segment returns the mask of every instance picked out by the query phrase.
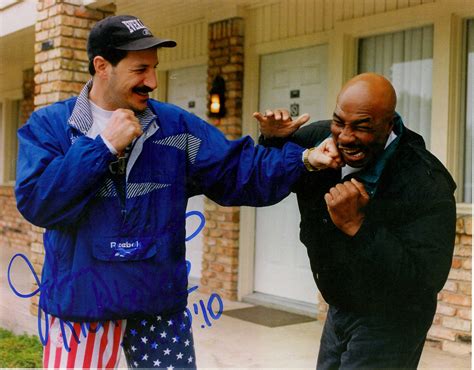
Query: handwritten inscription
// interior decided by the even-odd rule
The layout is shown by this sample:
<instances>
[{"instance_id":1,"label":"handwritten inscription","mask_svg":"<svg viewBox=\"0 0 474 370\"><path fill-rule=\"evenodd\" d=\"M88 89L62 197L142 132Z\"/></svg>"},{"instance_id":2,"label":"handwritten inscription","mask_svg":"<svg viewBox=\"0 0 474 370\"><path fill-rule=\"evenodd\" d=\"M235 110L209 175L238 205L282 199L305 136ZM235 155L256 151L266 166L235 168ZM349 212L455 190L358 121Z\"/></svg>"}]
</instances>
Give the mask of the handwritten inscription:
<instances>
[{"instance_id":1,"label":"handwritten inscription","mask_svg":"<svg viewBox=\"0 0 474 370\"><path fill-rule=\"evenodd\" d=\"M213 325L209 319L208 313L214 321L220 318L223 312L223 303L221 297L216 293L212 293L208 301L206 306L202 298L199 302L199 306L196 302L193 305L194 314L198 315L199 311L199 307L200 306L202 314L206 324L209 327ZM218 304L218 310L216 314L214 311L213 304L216 299ZM192 316L192 315L187 307L188 315ZM205 328L206 326L202 324L200 328Z\"/></svg>"},{"instance_id":2,"label":"handwritten inscription","mask_svg":"<svg viewBox=\"0 0 474 370\"><path fill-rule=\"evenodd\" d=\"M39 293L44 294L48 294L48 284L42 283L29 260L24 254L18 253L13 256L10 261L8 267L8 283L14 294L21 298L29 298ZM202 299L197 303L193 303L193 312L187 307L185 313L189 320L189 326L192 324L193 316L199 316L199 307L205 323L208 327L212 326L209 316L213 321L218 319L222 316L224 306L221 298L217 293L213 293L209 298L207 305ZM18 258L22 259L26 264L30 270L39 288L29 293L22 293L17 290L14 285L11 278L11 269L14 262ZM117 300L123 301L128 300L132 308L134 305L139 306L139 292L132 297L124 297L120 296L120 289L116 289L115 295L110 291L109 287L103 285L99 287L100 281L95 281L91 291L96 301L102 305L110 304ZM95 333L101 329L103 325L101 322L97 323L81 323L81 329L79 334L75 331L72 323L66 320L60 319L60 328L62 336L66 338L66 330L69 329L74 340L79 344L81 334L86 338L88 333ZM38 333L40 340L45 347L49 337L49 317L48 313L39 307L37 316L38 326ZM205 225L205 219L202 213L198 211L191 211L186 213L186 218L191 217L198 217L200 220L200 225L185 239L186 243L198 235ZM90 273L94 274L93 268L86 268L74 275L82 275ZM191 261L186 261L187 276L189 276L191 269ZM197 285L188 288L188 295L198 289ZM64 347L69 353L70 349L67 341L63 341ZM43 331L42 318L44 312L45 326ZM71 280L80 276L70 276ZM66 284L65 280L57 284ZM217 313L214 308L217 304ZM205 324L200 327L205 328Z\"/></svg>"}]
</instances>

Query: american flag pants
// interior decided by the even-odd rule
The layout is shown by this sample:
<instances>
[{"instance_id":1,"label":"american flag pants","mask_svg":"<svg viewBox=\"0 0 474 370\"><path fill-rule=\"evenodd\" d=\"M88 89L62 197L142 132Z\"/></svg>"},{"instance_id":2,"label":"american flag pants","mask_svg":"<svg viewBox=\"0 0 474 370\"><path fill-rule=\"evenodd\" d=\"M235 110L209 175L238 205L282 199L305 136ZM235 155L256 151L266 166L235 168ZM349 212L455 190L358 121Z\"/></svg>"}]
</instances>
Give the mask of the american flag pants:
<instances>
[{"instance_id":1,"label":"american flag pants","mask_svg":"<svg viewBox=\"0 0 474 370\"><path fill-rule=\"evenodd\" d=\"M188 310L183 313L168 315L142 316L125 320L109 321L98 323L81 323L63 322L57 318L51 317L48 339L43 352L43 367L51 369L64 368L117 368L120 357L120 347L123 348L129 368L155 368L171 370L186 369L196 369L196 364L190 314Z\"/></svg>"}]
</instances>

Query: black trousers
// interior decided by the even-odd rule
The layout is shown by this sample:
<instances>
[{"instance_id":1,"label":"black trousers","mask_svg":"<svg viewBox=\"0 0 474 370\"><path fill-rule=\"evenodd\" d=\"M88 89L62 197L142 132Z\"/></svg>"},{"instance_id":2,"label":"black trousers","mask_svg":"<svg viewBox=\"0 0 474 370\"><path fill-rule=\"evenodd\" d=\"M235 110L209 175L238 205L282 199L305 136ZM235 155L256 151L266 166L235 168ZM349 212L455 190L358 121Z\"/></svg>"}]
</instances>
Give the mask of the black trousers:
<instances>
[{"instance_id":1,"label":"black trousers","mask_svg":"<svg viewBox=\"0 0 474 370\"><path fill-rule=\"evenodd\" d=\"M422 352L427 333L433 320L433 314L417 314L385 316L363 316L352 313L330 306L322 336L317 364L317 370L350 369L416 369Z\"/></svg>"}]
</instances>

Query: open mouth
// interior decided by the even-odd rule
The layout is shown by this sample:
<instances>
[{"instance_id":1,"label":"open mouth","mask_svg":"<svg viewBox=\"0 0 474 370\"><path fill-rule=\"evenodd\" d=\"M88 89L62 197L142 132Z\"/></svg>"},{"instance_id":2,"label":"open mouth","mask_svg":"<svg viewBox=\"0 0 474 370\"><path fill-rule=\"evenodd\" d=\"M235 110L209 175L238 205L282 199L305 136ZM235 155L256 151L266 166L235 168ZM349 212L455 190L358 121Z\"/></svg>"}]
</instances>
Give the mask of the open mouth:
<instances>
[{"instance_id":1,"label":"open mouth","mask_svg":"<svg viewBox=\"0 0 474 370\"><path fill-rule=\"evenodd\" d=\"M353 161L358 161L364 158L365 156L365 152L360 148L349 148L339 147L340 152L342 153L346 161L352 162Z\"/></svg>"}]
</instances>

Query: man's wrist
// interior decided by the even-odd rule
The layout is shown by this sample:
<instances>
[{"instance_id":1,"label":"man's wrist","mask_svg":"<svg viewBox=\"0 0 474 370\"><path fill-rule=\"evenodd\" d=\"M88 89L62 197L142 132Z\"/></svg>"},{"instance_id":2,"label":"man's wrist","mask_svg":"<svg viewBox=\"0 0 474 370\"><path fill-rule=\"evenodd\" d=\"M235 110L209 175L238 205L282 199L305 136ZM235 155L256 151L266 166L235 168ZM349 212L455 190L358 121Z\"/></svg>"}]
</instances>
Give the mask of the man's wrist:
<instances>
[{"instance_id":1,"label":"man's wrist","mask_svg":"<svg viewBox=\"0 0 474 370\"><path fill-rule=\"evenodd\" d=\"M350 222L346 224L342 227L340 228L342 232L351 237L353 237L357 234L361 227L363 223L364 219L364 217L361 218L355 221Z\"/></svg>"},{"instance_id":2,"label":"man's wrist","mask_svg":"<svg viewBox=\"0 0 474 370\"><path fill-rule=\"evenodd\" d=\"M319 168L317 168L311 165L311 164L309 161L309 156L312 151L316 149L316 147L314 147L305 150L302 155L302 160L305 167L309 172L312 172L322 170Z\"/></svg>"},{"instance_id":3,"label":"man's wrist","mask_svg":"<svg viewBox=\"0 0 474 370\"><path fill-rule=\"evenodd\" d=\"M101 134L102 135L100 135L104 143L112 154L117 155L118 155L118 152L112 144Z\"/></svg>"}]
</instances>

